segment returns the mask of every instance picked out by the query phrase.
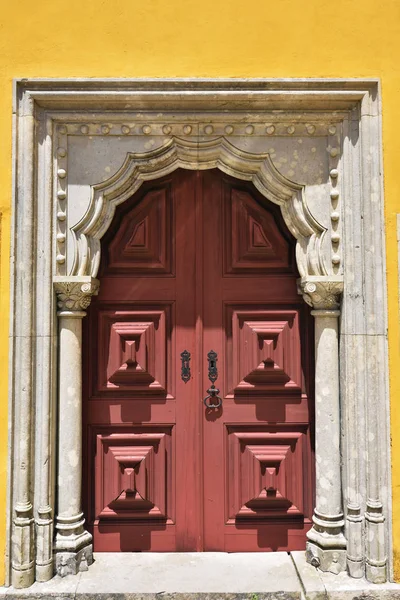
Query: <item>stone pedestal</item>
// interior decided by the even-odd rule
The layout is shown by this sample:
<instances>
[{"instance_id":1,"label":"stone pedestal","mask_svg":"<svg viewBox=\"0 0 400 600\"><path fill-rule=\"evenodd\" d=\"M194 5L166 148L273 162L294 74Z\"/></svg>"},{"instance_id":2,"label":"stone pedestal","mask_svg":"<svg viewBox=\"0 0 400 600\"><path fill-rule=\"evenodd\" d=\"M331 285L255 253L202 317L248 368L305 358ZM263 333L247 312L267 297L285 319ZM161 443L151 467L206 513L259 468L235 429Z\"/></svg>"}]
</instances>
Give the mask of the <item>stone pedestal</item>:
<instances>
[{"instance_id":1,"label":"stone pedestal","mask_svg":"<svg viewBox=\"0 0 400 600\"><path fill-rule=\"evenodd\" d=\"M17 589L27 587L33 584L35 572L34 567L34 551L33 547L34 531L34 520L32 514L32 506L30 502L24 503L17 503L15 507L15 516L13 522L12 542L13 544L12 570L12 586Z\"/></svg>"},{"instance_id":2,"label":"stone pedestal","mask_svg":"<svg viewBox=\"0 0 400 600\"><path fill-rule=\"evenodd\" d=\"M59 450L58 455L58 487L57 494L58 500L56 524L55 555L55 570L60 575L75 574L79 571L87 570L89 565L93 563L92 548L92 535L84 529L85 521L81 507L82 449L82 319L86 314L83 309L88 308L92 295L98 292L98 281L88 277L74 277L67 280L56 277L55 286L58 301L59 335L59 380L58 435Z\"/></svg>"}]
</instances>

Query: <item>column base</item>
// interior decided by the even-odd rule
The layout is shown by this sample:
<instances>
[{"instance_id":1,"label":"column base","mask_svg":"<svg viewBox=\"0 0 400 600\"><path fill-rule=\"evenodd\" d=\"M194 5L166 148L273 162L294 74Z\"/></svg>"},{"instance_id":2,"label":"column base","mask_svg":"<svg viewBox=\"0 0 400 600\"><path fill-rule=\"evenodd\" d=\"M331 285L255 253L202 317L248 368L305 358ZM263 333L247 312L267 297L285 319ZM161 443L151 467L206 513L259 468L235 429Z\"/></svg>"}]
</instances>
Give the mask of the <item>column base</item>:
<instances>
[{"instance_id":1,"label":"column base","mask_svg":"<svg viewBox=\"0 0 400 600\"><path fill-rule=\"evenodd\" d=\"M344 523L342 514L330 515L323 515L314 509L313 522L313 526L307 534L306 557L307 562L325 572L327 571L337 574L346 570L347 561L346 540L343 534L343 529Z\"/></svg>"},{"instance_id":2,"label":"column base","mask_svg":"<svg viewBox=\"0 0 400 600\"><path fill-rule=\"evenodd\" d=\"M80 571L87 571L89 566L93 563L93 557L92 534L82 529L81 533L72 533L68 536L61 533L57 533L54 551L54 568L56 573L62 577L71 574L75 575Z\"/></svg>"},{"instance_id":3,"label":"column base","mask_svg":"<svg viewBox=\"0 0 400 600\"><path fill-rule=\"evenodd\" d=\"M52 559L46 564L36 565L36 581L41 582L47 582L53 577L54 573L53 563L53 559Z\"/></svg>"},{"instance_id":4,"label":"column base","mask_svg":"<svg viewBox=\"0 0 400 600\"><path fill-rule=\"evenodd\" d=\"M55 556L55 573L62 577L69 575L75 575L82 571L87 571L89 567L93 562L93 552L92 543L77 552L57 552Z\"/></svg>"},{"instance_id":5,"label":"column base","mask_svg":"<svg viewBox=\"0 0 400 600\"><path fill-rule=\"evenodd\" d=\"M361 507L357 504L350 502L347 505L346 527L347 549L347 570L349 575L354 578L362 578L365 574L365 569L363 537L364 518L361 514Z\"/></svg>"},{"instance_id":6,"label":"column base","mask_svg":"<svg viewBox=\"0 0 400 600\"><path fill-rule=\"evenodd\" d=\"M377 500L367 499L367 510L365 514L365 522L366 530L365 534L366 546L366 577L369 582L374 583L384 583L387 579L387 561L385 549L385 519L383 515L383 507L381 502Z\"/></svg>"},{"instance_id":7,"label":"column base","mask_svg":"<svg viewBox=\"0 0 400 600\"><path fill-rule=\"evenodd\" d=\"M387 582L387 577L386 564L376 565L369 564L367 560L365 574L367 581L376 584L381 584Z\"/></svg>"},{"instance_id":8,"label":"column base","mask_svg":"<svg viewBox=\"0 0 400 600\"><path fill-rule=\"evenodd\" d=\"M347 555L347 570L349 575L353 578L363 578L365 574L365 569L364 560L354 560L350 558Z\"/></svg>"},{"instance_id":9,"label":"column base","mask_svg":"<svg viewBox=\"0 0 400 600\"><path fill-rule=\"evenodd\" d=\"M35 568L33 562L25 566L26 565L22 565L18 569L13 566L11 570L11 585L16 589L20 589L29 587L34 584L35 578Z\"/></svg>"},{"instance_id":10,"label":"column base","mask_svg":"<svg viewBox=\"0 0 400 600\"><path fill-rule=\"evenodd\" d=\"M308 541L306 547L306 558L307 562L324 572L330 572L337 574L346 570L346 550L342 548L334 549L326 549L313 542Z\"/></svg>"},{"instance_id":11,"label":"column base","mask_svg":"<svg viewBox=\"0 0 400 600\"><path fill-rule=\"evenodd\" d=\"M52 510L50 506L38 507L38 516L36 520L36 581L41 582L45 582L49 580L53 577L53 527Z\"/></svg>"},{"instance_id":12,"label":"column base","mask_svg":"<svg viewBox=\"0 0 400 600\"><path fill-rule=\"evenodd\" d=\"M25 588L31 586L35 581L34 522L32 514L32 505L29 503L25 504L17 504L15 508L16 516L13 521L12 540L12 561L11 578L12 586L17 589Z\"/></svg>"}]
</instances>

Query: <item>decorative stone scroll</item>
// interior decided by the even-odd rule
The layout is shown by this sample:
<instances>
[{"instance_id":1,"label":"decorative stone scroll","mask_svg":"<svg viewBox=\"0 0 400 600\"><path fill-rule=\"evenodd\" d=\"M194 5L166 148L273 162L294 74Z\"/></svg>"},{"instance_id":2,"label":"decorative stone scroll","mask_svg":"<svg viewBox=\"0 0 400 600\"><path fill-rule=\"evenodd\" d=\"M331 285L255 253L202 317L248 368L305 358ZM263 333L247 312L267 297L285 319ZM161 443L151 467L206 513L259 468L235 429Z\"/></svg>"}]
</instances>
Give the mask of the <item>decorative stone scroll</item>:
<instances>
[{"instance_id":1,"label":"decorative stone scroll","mask_svg":"<svg viewBox=\"0 0 400 600\"><path fill-rule=\"evenodd\" d=\"M57 297L58 316L62 316L66 313L86 310L89 306L93 295L97 295L99 286L98 280L90 277L72 277L68 278L60 277L54 277L54 286Z\"/></svg>"},{"instance_id":2,"label":"decorative stone scroll","mask_svg":"<svg viewBox=\"0 0 400 600\"><path fill-rule=\"evenodd\" d=\"M335 277L317 278L309 277L299 281L299 293L303 295L304 300L312 307L316 310L338 310L340 305L340 299L343 292L343 277Z\"/></svg>"}]
</instances>

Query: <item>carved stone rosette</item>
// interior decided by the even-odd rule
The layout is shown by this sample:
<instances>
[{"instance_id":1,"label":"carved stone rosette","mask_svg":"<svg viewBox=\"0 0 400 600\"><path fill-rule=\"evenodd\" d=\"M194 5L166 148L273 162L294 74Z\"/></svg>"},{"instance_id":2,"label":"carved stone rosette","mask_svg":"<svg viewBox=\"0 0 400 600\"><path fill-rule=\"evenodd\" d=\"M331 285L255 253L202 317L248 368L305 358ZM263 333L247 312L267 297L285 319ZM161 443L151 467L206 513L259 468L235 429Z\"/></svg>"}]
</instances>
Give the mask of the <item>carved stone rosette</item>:
<instances>
[{"instance_id":1,"label":"carved stone rosette","mask_svg":"<svg viewBox=\"0 0 400 600\"><path fill-rule=\"evenodd\" d=\"M93 562L91 534L84 529L84 519L81 507L82 445L82 376L81 371L82 349L82 319L93 295L98 293L99 281L89 277L75 277L67 279L58 277L53 281L57 297L59 324L59 406L58 439L59 443L58 464L58 500L56 526L56 537L54 549L56 573L63 576L85 570Z\"/></svg>"},{"instance_id":2,"label":"carved stone rosette","mask_svg":"<svg viewBox=\"0 0 400 600\"><path fill-rule=\"evenodd\" d=\"M306 302L314 308L312 314L315 319L315 395L316 417L315 427L319 434L316 438L315 450L316 456L316 505L313 517L313 526L308 535L306 555L308 562L324 571L338 573L346 569L346 540L344 536L344 518L342 504L340 453L340 414L339 381L338 326L340 299L343 288L343 281L338 278L327 278L312 278L300 281L299 290Z\"/></svg>"}]
</instances>

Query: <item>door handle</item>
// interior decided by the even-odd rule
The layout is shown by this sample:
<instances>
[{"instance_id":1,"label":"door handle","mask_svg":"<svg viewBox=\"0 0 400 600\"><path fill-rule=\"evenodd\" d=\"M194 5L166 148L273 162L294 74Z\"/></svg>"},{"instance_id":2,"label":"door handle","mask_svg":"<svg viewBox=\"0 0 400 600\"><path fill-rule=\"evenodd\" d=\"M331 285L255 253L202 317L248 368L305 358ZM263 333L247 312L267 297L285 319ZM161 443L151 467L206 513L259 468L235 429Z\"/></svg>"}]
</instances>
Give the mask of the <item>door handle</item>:
<instances>
[{"instance_id":1,"label":"door handle","mask_svg":"<svg viewBox=\"0 0 400 600\"><path fill-rule=\"evenodd\" d=\"M211 383L211 385L207 391L207 396L203 399L204 405L208 408L219 408L222 404L222 399L219 395L220 391L215 385L215 381L217 380L218 376L217 361L218 359L216 351L211 350L207 355L208 363L208 377Z\"/></svg>"}]
</instances>

